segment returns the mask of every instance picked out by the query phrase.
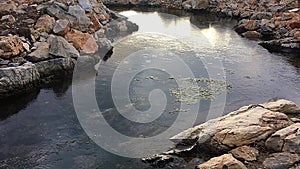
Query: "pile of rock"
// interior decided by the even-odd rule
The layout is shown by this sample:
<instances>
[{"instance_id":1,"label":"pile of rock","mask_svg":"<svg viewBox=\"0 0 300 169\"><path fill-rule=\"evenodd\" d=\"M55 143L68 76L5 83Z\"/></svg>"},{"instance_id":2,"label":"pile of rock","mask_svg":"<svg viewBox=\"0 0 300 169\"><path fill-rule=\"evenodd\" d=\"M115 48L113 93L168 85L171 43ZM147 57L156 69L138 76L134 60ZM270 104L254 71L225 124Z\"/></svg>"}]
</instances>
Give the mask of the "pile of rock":
<instances>
[{"instance_id":1,"label":"pile of rock","mask_svg":"<svg viewBox=\"0 0 300 169\"><path fill-rule=\"evenodd\" d=\"M271 51L294 53L299 54L300 50L300 44L299 40L300 32L299 5L300 5L298 0L282 0L284 1L274 0L263 1L257 0L247 0L243 1L229 0L119 0L113 1L105 0L104 3L110 5L133 5L137 6L141 5L146 6L158 6L167 8L171 8L191 10L205 10L223 16L233 17L241 19L235 29L238 33L247 38L252 39L270 40L261 42L262 46Z\"/></svg>"},{"instance_id":2,"label":"pile of rock","mask_svg":"<svg viewBox=\"0 0 300 169\"><path fill-rule=\"evenodd\" d=\"M111 41L118 36L127 34L137 30L138 26L130 22L124 17L106 8L100 0L80 0L76 1L60 0L55 1L31 0L15 1L7 0L0 4L0 13L2 14L0 30L0 97L16 94L26 90L31 87L38 87L40 80L45 78L61 76L72 73L75 64L77 59L84 55L92 57L95 61L99 61L108 51L112 50Z\"/></svg>"},{"instance_id":3,"label":"pile of rock","mask_svg":"<svg viewBox=\"0 0 300 169\"><path fill-rule=\"evenodd\" d=\"M291 101L281 99L271 101L257 105L244 106L238 110L216 119L214 119L195 127L187 130L171 138L173 140L181 140L175 147L169 151L143 160L150 163L155 166L164 167L175 161L185 161L182 165L187 165L187 161L177 159L190 159L188 157L197 157L201 156L205 159L209 155L213 154L213 158L209 157L209 160L200 162L200 164L194 164L200 169L206 169L217 168L215 169L230 168L242 169L251 168L261 168L272 169L274 168L287 169L295 167L300 167L300 126L299 119L289 117L289 115L300 114L300 107Z\"/></svg>"}]
</instances>

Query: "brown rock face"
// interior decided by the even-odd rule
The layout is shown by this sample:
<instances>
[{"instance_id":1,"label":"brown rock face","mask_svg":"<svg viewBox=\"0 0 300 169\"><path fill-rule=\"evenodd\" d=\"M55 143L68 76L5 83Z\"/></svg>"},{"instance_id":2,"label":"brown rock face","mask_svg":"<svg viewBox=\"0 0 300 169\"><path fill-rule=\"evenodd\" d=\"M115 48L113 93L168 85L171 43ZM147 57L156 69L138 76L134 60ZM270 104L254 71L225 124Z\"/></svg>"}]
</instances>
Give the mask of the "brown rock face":
<instances>
[{"instance_id":1,"label":"brown rock face","mask_svg":"<svg viewBox=\"0 0 300 169\"><path fill-rule=\"evenodd\" d=\"M15 36L0 36L0 57L6 59L8 59L15 56L19 55L20 53L24 51L23 44L19 37Z\"/></svg>"},{"instance_id":2,"label":"brown rock face","mask_svg":"<svg viewBox=\"0 0 300 169\"><path fill-rule=\"evenodd\" d=\"M74 47L79 50L83 51L85 53L90 53L88 54L94 53L98 50L98 46L96 42L96 41L93 36L87 33L83 33L77 30L73 29L65 35L66 40L71 43L73 43Z\"/></svg>"},{"instance_id":3,"label":"brown rock face","mask_svg":"<svg viewBox=\"0 0 300 169\"><path fill-rule=\"evenodd\" d=\"M240 159L246 161L256 161L257 159L258 154L259 156L259 151L257 149L247 146L241 146L243 147L239 147L235 149L234 149L231 151L230 152L235 158Z\"/></svg>"},{"instance_id":4,"label":"brown rock face","mask_svg":"<svg viewBox=\"0 0 300 169\"><path fill-rule=\"evenodd\" d=\"M236 159L230 154L224 154L224 155L217 157L213 158L206 162L197 166L196 168L199 169L222 169L226 168L227 169L247 169L247 168L243 163Z\"/></svg>"},{"instance_id":5,"label":"brown rock face","mask_svg":"<svg viewBox=\"0 0 300 169\"><path fill-rule=\"evenodd\" d=\"M42 16L38 19L36 24L35 25L35 30L36 28L38 32L45 32L50 33L52 30L55 24L55 20L54 18L49 16L50 15L44 15Z\"/></svg>"}]
</instances>

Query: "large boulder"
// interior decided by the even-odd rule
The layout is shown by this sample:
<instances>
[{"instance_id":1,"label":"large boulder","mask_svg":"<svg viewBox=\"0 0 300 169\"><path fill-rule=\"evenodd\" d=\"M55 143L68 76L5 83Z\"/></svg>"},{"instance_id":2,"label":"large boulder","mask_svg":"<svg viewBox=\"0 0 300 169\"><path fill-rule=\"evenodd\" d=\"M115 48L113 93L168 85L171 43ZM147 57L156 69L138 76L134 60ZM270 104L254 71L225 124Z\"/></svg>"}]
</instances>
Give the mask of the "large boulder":
<instances>
[{"instance_id":1,"label":"large boulder","mask_svg":"<svg viewBox=\"0 0 300 169\"><path fill-rule=\"evenodd\" d=\"M76 62L76 60L71 58L55 58L57 59L53 59L35 63L37 69L42 79L43 78L52 76L61 77L72 73Z\"/></svg>"},{"instance_id":2,"label":"large boulder","mask_svg":"<svg viewBox=\"0 0 300 169\"><path fill-rule=\"evenodd\" d=\"M31 90L33 88L39 87L39 84L40 76L35 65L31 63L26 63L21 66L15 67L1 68L0 71L0 97L3 97L21 93Z\"/></svg>"},{"instance_id":3,"label":"large boulder","mask_svg":"<svg viewBox=\"0 0 300 169\"><path fill-rule=\"evenodd\" d=\"M186 148L196 147L202 150L206 150L218 152L222 152L227 151L233 148L241 146L248 145L255 142L266 139L273 133L294 123L289 119L289 117L283 113L276 111L272 111L265 107L261 105L251 105L249 106L245 106L236 111L222 117L214 119L193 128L187 130L175 136L170 139L177 140L183 140L178 144L186 145L190 145Z\"/></svg>"}]
</instances>

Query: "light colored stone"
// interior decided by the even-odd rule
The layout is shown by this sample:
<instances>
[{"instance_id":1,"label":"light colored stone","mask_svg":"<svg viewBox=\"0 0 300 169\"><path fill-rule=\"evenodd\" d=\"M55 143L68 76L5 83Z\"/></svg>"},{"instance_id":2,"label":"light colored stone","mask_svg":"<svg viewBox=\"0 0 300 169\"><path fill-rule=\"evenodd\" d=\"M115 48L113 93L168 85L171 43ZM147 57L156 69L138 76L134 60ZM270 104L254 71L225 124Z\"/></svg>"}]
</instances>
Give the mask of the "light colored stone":
<instances>
[{"instance_id":1,"label":"light colored stone","mask_svg":"<svg viewBox=\"0 0 300 169\"><path fill-rule=\"evenodd\" d=\"M299 106L295 103L291 101L283 99L277 99L279 100L271 101L267 102L262 104L261 105L270 110L275 111L276 111L288 114L291 113L300 113L300 106Z\"/></svg>"},{"instance_id":2,"label":"light colored stone","mask_svg":"<svg viewBox=\"0 0 300 169\"><path fill-rule=\"evenodd\" d=\"M259 32L255 31L248 31L244 33L242 33L242 36L247 38L250 39L258 39L262 38L262 36Z\"/></svg>"},{"instance_id":3,"label":"light colored stone","mask_svg":"<svg viewBox=\"0 0 300 169\"><path fill-rule=\"evenodd\" d=\"M259 156L259 151L257 149L247 146L241 146L243 147L239 147L230 151L230 152L235 158L240 159L246 161L256 161L257 159L258 154Z\"/></svg>"},{"instance_id":4,"label":"light colored stone","mask_svg":"<svg viewBox=\"0 0 300 169\"><path fill-rule=\"evenodd\" d=\"M258 105L251 106L245 106L236 111L232 112L227 115L211 120L187 130L171 138L173 140L181 140L180 144L186 145L186 149L179 150L181 151L185 151L194 147L205 149L209 149L211 151L227 151L233 148L251 144L258 141L266 139L273 133L294 123L288 118L288 116L280 112L271 111ZM270 103L271 106L275 104Z\"/></svg>"},{"instance_id":5,"label":"light colored stone","mask_svg":"<svg viewBox=\"0 0 300 169\"><path fill-rule=\"evenodd\" d=\"M197 166L196 169L225 169L223 168L230 169L247 169L247 168L243 163L236 159L230 154L224 154L224 155L217 157L215 157L204 163Z\"/></svg>"}]
</instances>

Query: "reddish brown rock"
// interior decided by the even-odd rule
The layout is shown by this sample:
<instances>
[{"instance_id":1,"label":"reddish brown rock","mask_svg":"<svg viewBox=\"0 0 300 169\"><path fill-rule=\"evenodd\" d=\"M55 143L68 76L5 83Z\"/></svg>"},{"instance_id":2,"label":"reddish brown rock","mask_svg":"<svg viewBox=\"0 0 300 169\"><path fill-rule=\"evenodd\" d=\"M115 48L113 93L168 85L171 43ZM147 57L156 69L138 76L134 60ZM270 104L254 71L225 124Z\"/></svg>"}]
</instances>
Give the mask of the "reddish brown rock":
<instances>
[{"instance_id":1,"label":"reddish brown rock","mask_svg":"<svg viewBox=\"0 0 300 169\"><path fill-rule=\"evenodd\" d=\"M74 47L79 50L83 51L85 53L94 53L98 50L98 46L96 42L96 41L93 36L87 33L83 33L77 30L73 29L65 35L66 40L71 43L73 43Z\"/></svg>"},{"instance_id":2,"label":"reddish brown rock","mask_svg":"<svg viewBox=\"0 0 300 169\"><path fill-rule=\"evenodd\" d=\"M95 31L96 31L102 28L103 26L99 21L95 13L89 13L88 15L92 23L91 28Z\"/></svg>"},{"instance_id":3,"label":"reddish brown rock","mask_svg":"<svg viewBox=\"0 0 300 169\"><path fill-rule=\"evenodd\" d=\"M0 57L6 59L19 55L20 53L24 51L23 44L19 37L15 36L0 36Z\"/></svg>"},{"instance_id":4,"label":"reddish brown rock","mask_svg":"<svg viewBox=\"0 0 300 169\"><path fill-rule=\"evenodd\" d=\"M294 34L294 38L299 41L300 41L300 29L296 29L298 30L295 30Z\"/></svg>"},{"instance_id":5,"label":"reddish brown rock","mask_svg":"<svg viewBox=\"0 0 300 169\"><path fill-rule=\"evenodd\" d=\"M55 24L55 20L54 18L49 16L50 15L44 15L40 17L37 21L34 27L36 27L34 28L38 30L37 31L41 33L41 32L45 32L50 33L52 30Z\"/></svg>"}]
</instances>

